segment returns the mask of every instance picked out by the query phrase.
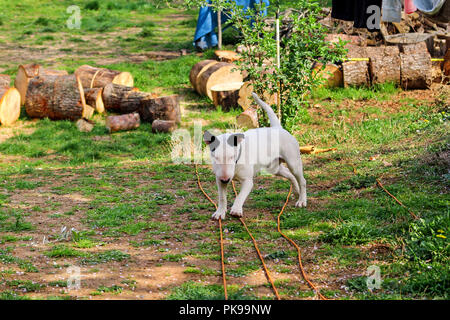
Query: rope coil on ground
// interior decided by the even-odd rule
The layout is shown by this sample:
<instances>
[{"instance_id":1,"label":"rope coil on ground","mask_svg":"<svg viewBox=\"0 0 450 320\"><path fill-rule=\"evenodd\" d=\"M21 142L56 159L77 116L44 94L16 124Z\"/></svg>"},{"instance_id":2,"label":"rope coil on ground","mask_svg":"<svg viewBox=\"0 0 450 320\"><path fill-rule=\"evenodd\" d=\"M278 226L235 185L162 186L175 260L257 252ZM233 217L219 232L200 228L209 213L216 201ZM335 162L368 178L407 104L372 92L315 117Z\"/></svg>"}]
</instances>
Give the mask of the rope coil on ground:
<instances>
[{"instance_id":1,"label":"rope coil on ground","mask_svg":"<svg viewBox=\"0 0 450 320\"><path fill-rule=\"evenodd\" d=\"M298 255L298 259L300 271L304 279L321 300L329 300L321 294L317 288L308 278L302 264L301 259L301 254L300 247L291 239L281 231L280 223L280 219L288 203L290 196L292 192L292 185L290 185L290 189L288 195L284 204L277 218L277 224L278 232L297 249ZM281 300L277 289L268 270L257 244L255 239L247 227L243 218L239 218L240 222L241 222L251 238L253 242L255 248L263 266L266 276L266 277L271 285L277 299L277 300ZM219 219L220 239L221 255L222 275L224 287L225 297L226 301L228 299L226 285L226 275L224 259L224 252L223 239L222 226L221 219ZM198 167L196 163L195 167L195 171L197 178L197 182L200 189L205 196L214 206L217 210L217 206L215 203L204 190L201 183L198 171ZM232 184L234 192L237 196L237 193L234 182L233 180Z\"/></svg>"}]
</instances>

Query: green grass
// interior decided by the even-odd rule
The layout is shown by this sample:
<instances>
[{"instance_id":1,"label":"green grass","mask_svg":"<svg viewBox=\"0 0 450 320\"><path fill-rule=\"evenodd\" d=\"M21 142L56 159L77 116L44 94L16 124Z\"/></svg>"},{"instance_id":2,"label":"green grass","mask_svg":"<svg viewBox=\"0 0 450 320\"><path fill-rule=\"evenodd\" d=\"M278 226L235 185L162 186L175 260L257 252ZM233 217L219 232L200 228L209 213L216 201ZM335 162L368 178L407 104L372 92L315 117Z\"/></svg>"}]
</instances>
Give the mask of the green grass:
<instances>
[{"instance_id":1,"label":"green grass","mask_svg":"<svg viewBox=\"0 0 450 320\"><path fill-rule=\"evenodd\" d=\"M37 273L44 279L74 264L92 269L88 273L109 272L117 279L126 278L116 285L95 282L88 288L93 295L120 294L124 296L146 279L135 273L126 275L125 266L142 268L140 251L159 267L182 265L183 276L192 281L160 288L167 299L223 299L223 288L218 283L221 274L217 225L209 220L213 208L198 189L192 165L174 164L170 160L171 135L152 133L150 124L144 122L137 130L107 134L104 116L96 115L94 131L80 134L73 122L44 120L32 121L22 112L20 125L0 143L0 264L5 267L0 274L0 299L30 299L18 291L37 292L49 299L71 299L76 297L47 293L48 288L64 291L67 283L61 279L39 285L27 279L28 273ZM301 145L338 148L336 152L303 156L309 199L308 208L293 208L293 197L281 218L281 228L301 246L305 268L319 267L312 280L338 289L321 290L327 297L339 299L449 299L449 244L448 103L445 95L425 90L424 95L434 94L434 101L426 102L415 92L410 95L391 83L372 88L320 88L311 93L309 107L301 111L303 116L299 131L294 133ZM235 129L234 121L240 110L225 112L191 90L188 76L192 66L200 60L213 57L214 50L161 61L149 59L136 64L130 55L142 56L152 51L192 49L192 38L196 23L197 10L187 11L176 6L169 9L163 1L78 1L83 17L81 30L66 29L66 1L48 3L41 0L16 2L1 0L0 30L4 36L0 43L20 43L31 48L58 47L62 56L52 61L36 61L72 72L83 63L131 72L139 89L160 94L179 94L182 98L183 114L181 126L193 135L193 121L202 121L205 129ZM266 175L255 179L255 187L244 206L245 217L270 268L282 274L299 276L295 250L276 232L276 218L285 200L290 185L287 181ZM250 287L243 284L262 267L254 253L251 240L240 222L228 216L223 222L227 276L240 284L228 287L230 299L269 298L258 290L268 285ZM298 281L283 280L276 282L284 299L304 299L314 295ZM381 267L382 288L371 292L367 289L365 271L371 264ZM209 168L202 167L198 170L205 190L215 199L217 195L214 177ZM420 216L421 220L413 221L408 210L400 206L375 184L377 178L407 207ZM62 224L78 226L70 241L62 242L58 234ZM18 59L0 63L1 73L16 75ZM223 36L230 49L237 37L230 28ZM40 246L43 235L59 242ZM292 5L293 1L283 1L282 10ZM8 129L0 126L0 138ZM19 281L16 272L25 272ZM19 9L22 19L15 19Z\"/></svg>"}]
</instances>

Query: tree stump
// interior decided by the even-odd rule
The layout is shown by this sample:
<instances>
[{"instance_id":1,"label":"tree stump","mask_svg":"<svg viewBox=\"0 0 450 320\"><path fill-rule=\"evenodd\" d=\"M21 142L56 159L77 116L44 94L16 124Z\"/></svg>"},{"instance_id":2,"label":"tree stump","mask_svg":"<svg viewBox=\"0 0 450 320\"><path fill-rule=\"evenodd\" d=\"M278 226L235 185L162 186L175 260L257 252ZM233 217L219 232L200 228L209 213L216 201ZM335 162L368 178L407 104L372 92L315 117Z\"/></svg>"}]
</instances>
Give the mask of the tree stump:
<instances>
[{"instance_id":1,"label":"tree stump","mask_svg":"<svg viewBox=\"0 0 450 320\"><path fill-rule=\"evenodd\" d=\"M108 116L106 119L106 126L108 130L110 133L119 131L132 130L138 128L140 125L140 118L139 114L137 112L129 114L114 116Z\"/></svg>"},{"instance_id":2,"label":"tree stump","mask_svg":"<svg viewBox=\"0 0 450 320\"><path fill-rule=\"evenodd\" d=\"M20 94L18 90L14 88L10 88L8 83L8 86L3 86L5 87L0 86L0 124L7 126L11 125L19 119L21 109L20 100Z\"/></svg>"},{"instance_id":3,"label":"tree stump","mask_svg":"<svg viewBox=\"0 0 450 320\"><path fill-rule=\"evenodd\" d=\"M211 66L217 63L219 63L215 60L203 60L194 65L190 72L189 78L192 85L195 90L196 91L200 94L201 94L197 87L197 85L198 77Z\"/></svg>"},{"instance_id":4,"label":"tree stump","mask_svg":"<svg viewBox=\"0 0 450 320\"><path fill-rule=\"evenodd\" d=\"M211 87L218 84L223 84L233 82L243 82L243 77L240 71L236 69L238 67L233 64L223 62L219 62L211 66L200 75L198 76L198 80L197 84L198 90L201 94L206 95L212 100L212 96Z\"/></svg>"},{"instance_id":5,"label":"tree stump","mask_svg":"<svg viewBox=\"0 0 450 320\"><path fill-rule=\"evenodd\" d=\"M244 83L239 91L239 96L238 103L242 108L244 111L246 110L253 105L254 102L252 97L251 94L254 90L253 91L253 86L250 81L246 81L248 82L244 82ZM267 92L264 92L262 96L263 96L263 100L270 105L276 104L277 102L277 95L276 93L271 95Z\"/></svg>"},{"instance_id":6,"label":"tree stump","mask_svg":"<svg viewBox=\"0 0 450 320\"><path fill-rule=\"evenodd\" d=\"M109 111L114 111L119 113L126 114L136 112L140 110L141 106L142 100L150 98L156 98L158 95L151 93L141 92L136 88L120 85L109 83L103 90L103 101L105 109Z\"/></svg>"},{"instance_id":7,"label":"tree stump","mask_svg":"<svg viewBox=\"0 0 450 320\"><path fill-rule=\"evenodd\" d=\"M103 88L94 88L90 89L85 89L84 91L85 93L86 103L91 106L96 108L94 109L99 113L104 113L105 111L105 107L103 101Z\"/></svg>"},{"instance_id":8,"label":"tree stump","mask_svg":"<svg viewBox=\"0 0 450 320\"><path fill-rule=\"evenodd\" d=\"M11 77L8 75L0 74L0 87L10 87Z\"/></svg>"},{"instance_id":9,"label":"tree stump","mask_svg":"<svg viewBox=\"0 0 450 320\"><path fill-rule=\"evenodd\" d=\"M237 82L235 83L231 83L219 84L212 87L211 86L211 90L213 98L213 102L216 107L220 105L223 111L228 111L237 106L238 106L239 92L244 83L242 82Z\"/></svg>"},{"instance_id":10,"label":"tree stump","mask_svg":"<svg viewBox=\"0 0 450 320\"><path fill-rule=\"evenodd\" d=\"M369 61L354 61L350 60L343 63L343 81L345 87L354 86L370 86ZM348 49L347 59L359 59L363 58L367 59L368 55L367 51L365 47L361 47L350 45L349 44Z\"/></svg>"},{"instance_id":11,"label":"tree stump","mask_svg":"<svg viewBox=\"0 0 450 320\"><path fill-rule=\"evenodd\" d=\"M167 120L162 120L156 119L158 120L154 120L152 124L152 131L155 133L168 133L174 131L177 127L177 125L175 121Z\"/></svg>"},{"instance_id":12,"label":"tree stump","mask_svg":"<svg viewBox=\"0 0 450 320\"><path fill-rule=\"evenodd\" d=\"M243 128L249 128L247 129L257 128L259 125L257 112L256 107L250 107L246 109L246 110L236 117L236 120L238 127Z\"/></svg>"},{"instance_id":13,"label":"tree stump","mask_svg":"<svg viewBox=\"0 0 450 320\"><path fill-rule=\"evenodd\" d=\"M90 132L93 130L94 126L94 122L91 121L83 118L77 121L76 124L77 127L80 132Z\"/></svg>"},{"instance_id":14,"label":"tree stump","mask_svg":"<svg viewBox=\"0 0 450 320\"><path fill-rule=\"evenodd\" d=\"M49 76L68 75L68 72L63 70L51 70L42 68L39 64L29 64L27 65L20 65L15 79L15 86L19 92L21 96L21 104L24 105L26 101L26 96L29 82L33 78L37 76Z\"/></svg>"},{"instance_id":15,"label":"tree stump","mask_svg":"<svg viewBox=\"0 0 450 320\"><path fill-rule=\"evenodd\" d=\"M170 120L176 122L178 125L181 121L181 113L179 103L179 95L172 95L170 96L161 97L155 98L149 97L142 99L140 108L139 113L141 117L142 121L150 122L151 123L157 119L162 120Z\"/></svg>"},{"instance_id":16,"label":"tree stump","mask_svg":"<svg viewBox=\"0 0 450 320\"><path fill-rule=\"evenodd\" d=\"M75 75L79 77L84 88L102 88L111 83L116 84L132 87L134 86L134 81L132 75L128 72L124 72L102 68L98 68L87 65L82 65L75 71Z\"/></svg>"},{"instance_id":17,"label":"tree stump","mask_svg":"<svg viewBox=\"0 0 450 320\"><path fill-rule=\"evenodd\" d=\"M370 76L372 85L377 84L388 82L392 82L396 84L400 84L400 52L398 47L394 46L384 46L380 47L368 47L367 50L368 56L370 57L369 66Z\"/></svg>"},{"instance_id":18,"label":"tree stump","mask_svg":"<svg viewBox=\"0 0 450 320\"><path fill-rule=\"evenodd\" d=\"M25 108L28 115L33 118L47 118L54 120L77 120L81 118L85 107L84 98L84 92L80 82L75 75L68 75L64 76L38 76L30 80L26 96Z\"/></svg>"},{"instance_id":19,"label":"tree stump","mask_svg":"<svg viewBox=\"0 0 450 320\"><path fill-rule=\"evenodd\" d=\"M401 67L401 85L404 90L411 89L426 89L430 87L432 83L432 67L431 56L428 51L420 51L422 52L408 53L400 53ZM410 48L406 48L403 52L409 52Z\"/></svg>"}]
</instances>

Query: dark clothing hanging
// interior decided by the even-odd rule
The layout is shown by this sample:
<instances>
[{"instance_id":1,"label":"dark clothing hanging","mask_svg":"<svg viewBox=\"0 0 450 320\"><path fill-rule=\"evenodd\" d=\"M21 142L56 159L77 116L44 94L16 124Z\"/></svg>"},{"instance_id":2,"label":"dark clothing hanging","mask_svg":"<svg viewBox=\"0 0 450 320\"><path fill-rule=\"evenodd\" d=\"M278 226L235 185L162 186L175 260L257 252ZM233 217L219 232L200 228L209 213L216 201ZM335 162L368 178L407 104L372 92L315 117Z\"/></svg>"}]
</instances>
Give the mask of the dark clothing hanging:
<instances>
[{"instance_id":1,"label":"dark clothing hanging","mask_svg":"<svg viewBox=\"0 0 450 320\"><path fill-rule=\"evenodd\" d=\"M332 0L332 12L331 16L334 18L343 20L348 21L354 21L354 28L366 28L370 31L374 31L379 29L379 25L372 29L367 26L367 20L375 13L367 13L367 8L372 5L377 5L380 9L380 15L381 13L381 6L382 0ZM377 21L381 21L378 18Z\"/></svg>"}]
</instances>

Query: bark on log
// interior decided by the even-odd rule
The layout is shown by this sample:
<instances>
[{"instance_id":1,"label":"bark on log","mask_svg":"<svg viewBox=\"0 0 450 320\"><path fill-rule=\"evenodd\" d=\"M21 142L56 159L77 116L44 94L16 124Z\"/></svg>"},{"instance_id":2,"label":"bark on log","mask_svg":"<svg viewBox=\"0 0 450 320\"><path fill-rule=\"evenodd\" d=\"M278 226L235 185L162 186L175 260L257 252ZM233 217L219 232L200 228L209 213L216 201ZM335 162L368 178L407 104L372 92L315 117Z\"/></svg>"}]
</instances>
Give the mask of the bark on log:
<instances>
[{"instance_id":1,"label":"bark on log","mask_svg":"<svg viewBox=\"0 0 450 320\"><path fill-rule=\"evenodd\" d=\"M213 102L216 107L220 105L223 111L229 111L234 108L238 106L239 92L244 83L242 82L237 82L235 83L228 83L216 85L211 88L213 98Z\"/></svg>"},{"instance_id":2,"label":"bark on log","mask_svg":"<svg viewBox=\"0 0 450 320\"><path fill-rule=\"evenodd\" d=\"M14 88L10 88L9 85L4 87L0 86L0 124L8 126L12 124L17 121L20 115L21 108L20 101L20 94L18 90Z\"/></svg>"},{"instance_id":3,"label":"bark on log","mask_svg":"<svg viewBox=\"0 0 450 320\"><path fill-rule=\"evenodd\" d=\"M19 92L21 96L21 104L24 105L26 101L26 96L29 82L33 78L37 76L59 76L68 75L68 72L63 70L51 70L42 68L39 64L28 64L26 65L19 65L18 70L15 80L15 86Z\"/></svg>"},{"instance_id":4,"label":"bark on log","mask_svg":"<svg viewBox=\"0 0 450 320\"><path fill-rule=\"evenodd\" d=\"M236 117L237 126L241 128L249 128L247 129L257 128L259 125L257 112L256 107L249 107L242 113Z\"/></svg>"},{"instance_id":5,"label":"bark on log","mask_svg":"<svg viewBox=\"0 0 450 320\"><path fill-rule=\"evenodd\" d=\"M139 114L136 112L134 113L116 116L108 116L106 119L106 126L108 130L110 133L120 131L128 130L132 130L138 128L140 125L140 118Z\"/></svg>"},{"instance_id":6,"label":"bark on log","mask_svg":"<svg viewBox=\"0 0 450 320\"><path fill-rule=\"evenodd\" d=\"M141 92L136 88L120 85L109 83L103 90L103 101L105 109L110 111L114 111L119 113L126 114L136 112L140 110L141 106L142 100L150 98L156 98L158 95L151 93Z\"/></svg>"},{"instance_id":7,"label":"bark on log","mask_svg":"<svg viewBox=\"0 0 450 320\"><path fill-rule=\"evenodd\" d=\"M343 78L345 87L354 86L370 86L370 77L368 67L368 63L365 61L349 61L343 63Z\"/></svg>"},{"instance_id":8,"label":"bark on log","mask_svg":"<svg viewBox=\"0 0 450 320\"><path fill-rule=\"evenodd\" d=\"M320 86L331 87L342 87L343 85L343 74L341 70L337 65L331 64L327 64L323 70L322 68L323 64L319 64L314 68L313 73L315 73L317 77L321 77L324 79L324 83Z\"/></svg>"},{"instance_id":9,"label":"bark on log","mask_svg":"<svg viewBox=\"0 0 450 320\"><path fill-rule=\"evenodd\" d=\"M27 114L31 117L36 118L49 118L53 120L61 120L66 119L73 120L77 120L82 117L84 109L83 100L84 96L84 92L82 87L75 75L57 76L38 76L30 80L28 87L25 106Z\"/></svg>"},{"instance_id":10,"label":"bark on log","mask_svg":"<svg viewBox=\"0 0 450 320\"><path fill-rule=\"evenodd\" d=\"M84 88L102 88L111 83L132 87L134 86L134 81L132 75L128 72L124 72L102 68L98 68L87 65L82 65L75 71L75 75L79 77Z\"/></svg>"},{"instance_id":11,"label":"bark on log","mask_svg":"<svg viewBox=\"0 0 450 320\"><path fill-rule=\"evenodd\" d=\"M369 61L348 61L343 63L343 79L345 87L352 86L370 86ZM349 60L354 58L358 59L363 58L368 58L368 54L366 48L354 46L348 46L348 52L347 56Z\"/></svg>"},{"instance_id":12,"label":"bark on log","mask_svg":"<svg viewBox=\"0 0 450 320\"><path fill-rule=\"evenodd\" d=\"M444 75L448 77L450 76L450 48L446 50L448 51L447 52L444 58L443 69Z\"/></svg>"},{"instance_id":13,"label":"bark on log","mask_svg":"<svg viewBox=\"0 0 450 320\"><path fill-rule=\"evenodd\" d=\"M181 121L181 113L179 103L179 95L174 95L170 96L155 98L148 97L141 100L141 107L139 111L142 121L151 122L151 123L157 119L162 120L168 120L175 121L178 125Z\"/></svg>"},{"instance_id":14,"label":"bark on log","mask_svg":"<svg viewBox=\"0 0 450 320\"><path fill-rule=\"evenodd\" d=\"M432 82L432 69L431 56L427 51L425 51L414 53L400 53L401 65L401 85L404 90L411 89L426 89L430 87Z\"/></svg>"},{"instance_id":15,"label":"bark on log","mask_svg":"<svg viewBox=\"0 0 450 320\"><path fill-rule=\"evenodd\" d=\"M368 57L370 57L369 65L369 69L371 81L371 85L378 84L388 82L392 82L396 84L400 84L400 52L398 47L394 46L383 46L381 47L368 47L367 49Z\"/></svg>"},{"instance_id":16,"label":"bark on log","mask_svg":"<svg viewBox=\"0 0 450 320\"><path fill-rule=\"evenodd\" d=\"M152 126L152 131L155 133L168 133L174 131L177 127L177 125L175 121L167 120L162 120L156 119L158 120L153 121Z\"/></svg>"},{"instance_id":17,"label":"bark on log","mask_svg":"<svg viewBox=\"0 0 450 320\"><path fill-rule=\"evenodd\" d=\"M99 113L104 113L105 109L103 101L103 88L93 88L91 89L85 89L84 91L85 93L86 103L91 106L95 108L95 110Z\"/></svg>"},{"instance_id":18,"label":"bark on log","mask_svg":"<svg viewBox=\"0 0 450 320\"><path fill-rule=\"evenodd\" d=\"M219 63L215 60L204 60L194 65L190 72L189 79L190 77L190 82L195 90L196 91L200 94L201 94L197 86L198 77L211 66L217 63Z\"/></svg>"},{"instance_id":19,"label":"bark on log","mask_svg":"<svg viewBox=\"0 0 450 320\"><path fill-rule=\"evenodd\" d=\"M0 74L0 87L8 87L10 86L11 78L9 75Z\"/></svg>"},{"instance_id":20,"label":"bark on log","mask_svg":"<svg viewBox=\"0 0 450 320\"><path fill-rule=\"evenodd\" d=\"M212 96L211 87L217 84L223 84L233 82L243 82L243 76L239 70L231 71L237 68L236 65L223 62L220 62L211 66L198 77L197 87L200 93L208 96L212 101Z\"/></svg>"},{"instance_id":21,"label":"bark on log","mask_svg":"<svg viewBox=\"0 0 450 320\"><path fill-rule=\"evenodd\" d=\"M242 108L244 111L251 107L254 103L251 93L253 92L253 86L250 81L246 81L243 85L239 91L239 96L238 103ZM271 95L267 92L263 93L263 100L270 105L276 104L277 102L277 95L276 93Z\"/></svg>"}]
</instances>

